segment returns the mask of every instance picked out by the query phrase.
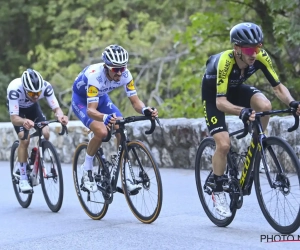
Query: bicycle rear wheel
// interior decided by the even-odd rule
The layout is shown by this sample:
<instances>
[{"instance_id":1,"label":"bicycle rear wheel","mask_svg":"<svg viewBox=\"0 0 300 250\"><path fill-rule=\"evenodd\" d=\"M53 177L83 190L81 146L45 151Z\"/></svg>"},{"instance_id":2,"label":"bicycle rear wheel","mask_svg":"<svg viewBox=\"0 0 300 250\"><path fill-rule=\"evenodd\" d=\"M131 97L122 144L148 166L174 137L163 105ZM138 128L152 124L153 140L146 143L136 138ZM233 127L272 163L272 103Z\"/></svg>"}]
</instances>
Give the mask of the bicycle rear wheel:
<instances>
[{"instance_id":1,"label":"bicycle rear wheel","mask_svg":"<svg viewBox=\"0 0 300 250\"><path fill-rule=\"evenodd\" d=\"M45 200L48 206L52 212L58 212L62 206L64 189L63 184L63 177L61 165L58 155L53 145L50 141L44 140L42 141L43 161L39 165L40 180Z\"/></svg>"},{"instance_id":2,"label":"bicycle rear wheel","mask_svg":"<svg viewBox=\"0 0 300 250\"><path fill-rule=\"evenodd\" d=\"M28 194L24 193L21 192L19 187L20 173L19 169L17 165L18 160L17 151L19 145L19 141L15 141L12 146L11 148L10 163L11 175L13 187L16 197L20 205L24 208L28 208L31 203L32 199L32 193Z\"/></svg>"},{"instance_id":3,"label":"bicycle rear wheel","mask_svg":"<svg viewBox=\"0 0 300 250\"><path fill-rule=\"evenodd\" d=\"M217 213L213 203L212 196L212 188L207 185L206 182L209 177L212 173L212 158L214 154L215 150L215 142L212 137L208 137L203 140L200 144L197 152L195 164L195 176L197 189L200 200L204 210L207 215L212 222L216 225L220 227L225 227L229 225L233 220L235 216L236 212L235 208L231 210L232 214L231 217L223 217ZM229 195L225 191L227 201L231 201Z\"/></svg>"},{"instance_id":4,"label":"bicycle rear wheel","mask_svg":"<svg viewBox=\"0 0 300 250\"><path fill-rule=\"evenodd\" d=\"M261 209L266 219L275 230L283 234L291 234L299 228L300 224L300 170L299 161L291 146L286 142L280 138L276 137L268 137L263 141L266 164L264 173L259 173L259 168L262 157L260 153L257 154L254 167L254 179L257 198ZM268 180L267 173L270 176L271 186Z\"/></svg>"},{"instance_id":5,"label":"bicycle rear wheel","mask_svg":"<svg viewBox=\"0 0 300 250\"><path fill-rule=\"evenodd\" d=\"M73 179L76 192L77 196L82 207L85 213L91 218L95 220L100 220L106 215L109 205L105 203L102 192L98 190L98 191L94 193L86 191L83 186L82 174L81 167L85 160L86 151L87 147L87 143L82 143L78 145L75 151L73 161ZM103 168L102 161L97 153L94 158L93 165L93 175L100 175L101 171Z\"/></svg>"},{"instance_id":6,"label":"bicycle rear wheel","mask_svg":"<svg viewBox=\"0 0 300 250\"><path fill-rule=\"evenodd\" d=\"M159 169L151 153L143 143L139 141L132 141L127 143L128 151L128 161L126 158L125 150L123 151L120 162L122 168L121 175L123 190L128 204L132 212L136 217L139 220L144 223L151 223L155 221L159 215L161 210L163 196L162 183ZM127 187L128 180L136 184L139 184L142 188L139 190L130 192Z\"/></svg>"}]
</instances>

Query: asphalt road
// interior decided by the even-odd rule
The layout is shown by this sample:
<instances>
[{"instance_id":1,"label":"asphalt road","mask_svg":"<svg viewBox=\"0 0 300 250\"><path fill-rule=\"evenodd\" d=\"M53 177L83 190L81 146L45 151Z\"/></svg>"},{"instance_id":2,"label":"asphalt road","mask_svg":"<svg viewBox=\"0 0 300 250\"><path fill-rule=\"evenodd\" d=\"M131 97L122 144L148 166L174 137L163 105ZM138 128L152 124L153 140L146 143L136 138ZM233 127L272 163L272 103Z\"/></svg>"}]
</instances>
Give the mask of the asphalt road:
<instances>
[{"instance_id":1,"label":"asphalt road","mask_svg":"<svg viewBox=\"0 0 300 250\"><path fill-rule=\"evenodd\" d=\"M64 200L61 210L57 213L52 213L45 202L40 185L36 187L31 206L26 209L22 208L17 201L12 186L8 162L0 162L1 179L0 184L0 250L14 249L107 249L211 249L299 249L300 242L279 242L267 243L265 240L261 241L262 235L279 238L279 234L269 225L263 216L258 205L254 190L251 196L244 197L244 205L238 212L233 222L226 228L216 227L206 216L201 206L196 189L194 174L194 170L172 169L160 169L163 182L164 199L160 215L156 221L150 225L139 222L131 212L122 194L117 193L105 217L99 221L92 220L85 214L78 201L73 185L71 165L63 164L64 184ZM294 234L294 238L298 240L299 228Z\"/></svg>"}]
</instances>

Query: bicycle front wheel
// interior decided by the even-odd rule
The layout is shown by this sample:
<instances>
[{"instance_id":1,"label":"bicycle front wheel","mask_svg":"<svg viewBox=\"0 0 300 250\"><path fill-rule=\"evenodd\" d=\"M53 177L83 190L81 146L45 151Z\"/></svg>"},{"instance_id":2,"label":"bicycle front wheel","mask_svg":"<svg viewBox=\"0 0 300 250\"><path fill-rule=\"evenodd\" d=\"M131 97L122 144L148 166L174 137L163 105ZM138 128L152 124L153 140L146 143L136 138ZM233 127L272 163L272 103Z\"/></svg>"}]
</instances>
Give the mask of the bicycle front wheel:
<instances>
[{"instance_id":1,"label":"bicycle front wheel","mask_svg":"<svg viewBox=\"0 0 300 250\"><path fill-rule=\"evenodd\" d=\"M212 158L214 154L216 146L213 137L208 137L201 142L197 152L195 164L195 176L197 189L200 200L203 208L205 212L211 221L216 225L220 227L225 227L229 225L233 220L236 214L236 210L234 207L231 211L232 213L231 217L224 217L218 214L214 206L212 198L212 191L213 191L211 187L207 185L207 181L213 171L212 168ZM229 194L225 193L228 202L230 200Z\"/></svg>"},{"instance_id":2,"label":"bicycle front wheel","mask_svg":"<svg viewBox=\"0 0 300 250\"><path fill-rule=\"evenodd\" d=\"M109 205L105 203L105 201L102 193L99 189L97 192L93 193L86 190L83 185L83 177L82 173L81 166L84 162L87 148L87 143L82 143L78 145L75 151L73 161L73 178L76 194L83 209L86 214L91 218L95 220L100 220L106 215ZM101 171L103 168L102 162L98 154L96 154L93 161L93 175L100 175Z\"/></svg>"},{"instance_id":3,"label":"bicycle front wheel","mask_svg":"<svg viewBox=\"0 0 300 250\"><path fill-rule=\"evenodd\" d=\"M279 137L268 137L263 141L266 165L264 166L265 170L263 173L259 173L259 167L263 156L258 152L255 160L254 171L254 179L257 198L261 209L266 219L275 230L283 234L291 234L299 228L300 222L300 170L299 161L291 146Z\"/></svg>"},{"instance_id":4,"label":"bicycle front wheel","mask_svg":"<svg viewBox=\"0 0 300 250\"><path fill-rule=\"evenodd\" d=\"M52 212L58 212L62 206L63 200L63 194L64 190L63 183L63 177L61 165L58 155L53 145L50 141L44 140L42 142L42 151L43 155L42 159L43 159L40 163L39 168L40 180L45 200L48 206Z\"/></svg>"},{"instance_id":5,"label":"bicycle front wheel","mask_svg":"<svg viewBox=\"0 0 300 250\"><path fill-rule=\"evenodd\" d=\"M12 146L11 148L10 163L11 175L13 187L16 197L20 205L24 208L28 208L31 203L32 199L32 193L28 194L24 193L21 192L19 186L20 175L20 171L17 164L18 162L17 150L19 145L19 141L15 141Z\"/></svg>"},{"instance_id":6,"label":"bicycle front wheel","mask_svg":"<svg viewBox=\"0 0 300 250\"><path fill-rule=\"evenodd\" d=\"M139 220L144 223L151 223L155 221L159 215L161 210L163 197L162 183L159 169L149 149L140 141L132 141L127 143L128 153L128 159L126 159L126 154L124 149L120 162L122 168L121 175L123 190L128 204L132 212L136 217ZM139 187L134 190L129 190L128 185L132 184Z\"/></svg>"}]
</instances>

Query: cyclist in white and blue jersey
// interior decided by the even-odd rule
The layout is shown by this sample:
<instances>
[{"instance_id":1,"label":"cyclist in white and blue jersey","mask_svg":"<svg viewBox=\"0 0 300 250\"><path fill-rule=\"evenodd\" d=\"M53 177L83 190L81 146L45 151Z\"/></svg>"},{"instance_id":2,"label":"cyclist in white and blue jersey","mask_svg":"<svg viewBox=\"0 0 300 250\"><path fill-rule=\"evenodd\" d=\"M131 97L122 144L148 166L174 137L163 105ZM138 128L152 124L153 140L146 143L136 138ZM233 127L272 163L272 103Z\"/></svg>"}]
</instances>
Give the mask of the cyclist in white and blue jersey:
<instances>
[{"instance_id":1,"label":"cyclist in white and blue jersey","mask_svg":"<svg viewBox=\"0 0 300 250\"><path fill-rule=\"evenodd\" d=\"M107 94L114 89L123 86L126 93L134 109L139 113L149 116L158 116L158 111L154 108L146 107L144 103L140 100L137 94L132 76L130 72L127 68L128 58L128 52L122 47L118 45L108 45L102 54L103 63L92 64L83 69L76 78L73 85L72 108L76 116L81 120L83 124L93 132L94 136L89 142L85 159L82 168L84 179L84 186L91 192L97 192L97 187L92 175L93 159L104 138L107 136L107 128L110 129L111 125L115 123L117 118L122 116L121 112L113 103ZM140 185L134 184L128 180L127 184L129 191L133 191L137 189L141 189ZM119 144L121 135L117 134L118 145Z\"/></svg>"}]
</instances>

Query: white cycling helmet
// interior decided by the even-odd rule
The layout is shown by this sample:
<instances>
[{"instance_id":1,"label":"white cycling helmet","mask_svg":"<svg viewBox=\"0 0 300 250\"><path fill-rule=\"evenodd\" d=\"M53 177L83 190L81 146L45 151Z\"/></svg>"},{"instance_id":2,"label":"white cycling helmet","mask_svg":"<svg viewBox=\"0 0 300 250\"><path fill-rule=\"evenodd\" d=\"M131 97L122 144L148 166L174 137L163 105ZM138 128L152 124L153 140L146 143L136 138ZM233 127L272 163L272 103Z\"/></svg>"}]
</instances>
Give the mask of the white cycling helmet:
<instances>
[{"instance_id":1,"label":"white cycling helmet","mask_svg":"<svg viewBox=\"0 0 300 250\"><path fill-rule=\"evenodd\" d=\"M26 69L28 70L24 71L21 77L22 84L24 88L26 91L35 92L39 92L42 90L43 84L43 79L39 72L36 71L32 69Z\"/></svg>"},{"instance_id":2,"label":"white cycling helmet","mask_svg":"<svg viewBox=\"0 0 300 250\"><path fill-rule=\"evenodd\" d=\"M102 54L102 59L107 66L118 67L122 67L127 65L128 61L128 52L122 47L118 45L111 45L107 46Z\"/></svg>"}]
</instances>

